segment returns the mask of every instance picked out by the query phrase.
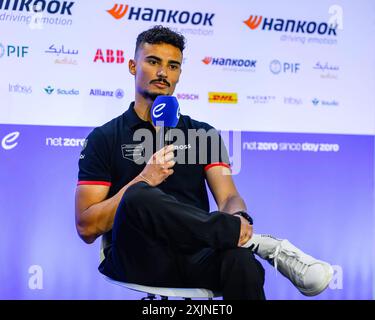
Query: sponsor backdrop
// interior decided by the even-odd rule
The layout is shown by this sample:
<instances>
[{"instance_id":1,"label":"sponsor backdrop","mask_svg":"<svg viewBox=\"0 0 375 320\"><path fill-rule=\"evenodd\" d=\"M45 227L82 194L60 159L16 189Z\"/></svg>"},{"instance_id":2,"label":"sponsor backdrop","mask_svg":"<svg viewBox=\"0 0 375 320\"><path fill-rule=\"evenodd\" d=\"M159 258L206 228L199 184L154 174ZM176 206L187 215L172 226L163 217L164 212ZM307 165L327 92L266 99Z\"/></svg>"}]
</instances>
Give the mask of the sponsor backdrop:
<instances>
[{"instance_id":1,"label":"sponsor backdrop","mask_svg":"<svg viewBox=\"0 0 375 320\"><path fill-rule=\"evenodd\" d=\"M241 143L233 143L231 134L227 142L231 154L237 154L235 180L255 219L255 231L288 239L311 254L334 264L335 275L328 289L315 299L372 299L374 283L374 214L375 44L372 40L375 29L375 4L372 0L352 1L239 1L229 4L224 1L141 1L119 2L107 0L98 1L0 0L0 209L1 219L0 248L0 299L137 299L142 295L106 282L97 271L99 260L99 242L87 246L77 236L74 223L74 194L77 176L79 154L86 136L93 128L121 114L134 96L133 79L127 69L128 60L133 56L135 40L138 33L156 24L164 24L184 34L188 40L181 79L176 91L182 113L210 123L224 132L240 130ZM266 270L266 294L269 299L305 299L287 280L262 260Z\"/></svg>"}]
</instances>

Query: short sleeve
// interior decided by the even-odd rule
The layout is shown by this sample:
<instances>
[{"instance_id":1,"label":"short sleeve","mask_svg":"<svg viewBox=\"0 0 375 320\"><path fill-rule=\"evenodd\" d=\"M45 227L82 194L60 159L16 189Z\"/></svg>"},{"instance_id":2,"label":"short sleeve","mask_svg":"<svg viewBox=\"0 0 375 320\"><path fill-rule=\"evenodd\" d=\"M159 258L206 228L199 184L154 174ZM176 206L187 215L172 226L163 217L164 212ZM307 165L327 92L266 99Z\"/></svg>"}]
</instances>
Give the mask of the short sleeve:
<instances>
[{"instance_id":1,"label":"short sleeve","mask_svg":"<svg viewBox=\"0 0 375 320\"><path fill-rule=\"evenodd\" d=\"M81 151L79 162L78 185L102 185L111 186L111 180L110 167L111 169L110 159L111 159L109 146L104 135L100 129L96 127L88 136Z\"/></svg>"},{"instance_id":2,"label":"short sleeve","mask_svg":"<svg viewBox=\"0 0 375 320\"><path fill-rule=\"evenodd\" d=\"M223 166L229 168L231 167L228 152L224 142L219 132L215 128L211 127L208 132L209 139L207 145L207 163L204 168L206 171L212 167L217 166Z\"/></svg>"}]
</instances>

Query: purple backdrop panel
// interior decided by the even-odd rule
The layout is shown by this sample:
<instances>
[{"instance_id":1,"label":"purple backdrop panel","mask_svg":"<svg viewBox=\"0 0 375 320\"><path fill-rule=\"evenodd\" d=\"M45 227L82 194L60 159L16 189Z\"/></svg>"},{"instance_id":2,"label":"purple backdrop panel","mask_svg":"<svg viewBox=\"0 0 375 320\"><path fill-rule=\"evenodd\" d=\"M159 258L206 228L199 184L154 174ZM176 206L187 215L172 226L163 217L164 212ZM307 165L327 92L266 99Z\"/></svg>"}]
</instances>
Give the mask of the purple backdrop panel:
<instances>
[{"instance_id":1,"label":"purple backdrop panel","mask_svg":"<svg viewBox=\"0 0 375 320\"><path fill-rule=\"evenodd\" d=\"M241 194L246 200L249 210L253 212L255 220L255 232L260 233L269 233L281 238L286 238L309 254L333 264L335 272L330 288L316 298L323 299L372 299L372 279L374 251L373 163L374 141L372 136L305 134L261 133L246 132L242 134L242 165L240 173L234 177ZM268 264L264 263L267 269L266 286L267 297L273 299L299 299L303 297L287 280L273 271Z\"/></svg>"},{"instance_id":2,"label":"purple backdrop panel","mask_svg":"<svg viewBox=\"0 0 375 320\"><path fill-rule=\"evenodd\" d=\"M235 176L237 185L255 219L255 230L259 233L270 233L276 236L288 239L310 254L335 264L335 278L329 289L317 298L328 299L372 299L373 242L373 136L285 134L252 133L248 132L242 134L242 168L240 174ZM0 210L2 225L0 236L0 299L139 299L142 295L106 282L97 271L99 260L99 242L87 246L77 236L74 223L74 194L77 177L77 163L82 141L92 128L0 125L0 146ZM266 280L266 294L269 299L298 299L303 298L289 282L264 262L267 271ZM282 151L283 143L290 143L290 148L296 148L306 142L339 145L337 152ZM259 142L270 142L279 145L276 151L262 151L255 145Z\"/></svg>"}]
</instances>

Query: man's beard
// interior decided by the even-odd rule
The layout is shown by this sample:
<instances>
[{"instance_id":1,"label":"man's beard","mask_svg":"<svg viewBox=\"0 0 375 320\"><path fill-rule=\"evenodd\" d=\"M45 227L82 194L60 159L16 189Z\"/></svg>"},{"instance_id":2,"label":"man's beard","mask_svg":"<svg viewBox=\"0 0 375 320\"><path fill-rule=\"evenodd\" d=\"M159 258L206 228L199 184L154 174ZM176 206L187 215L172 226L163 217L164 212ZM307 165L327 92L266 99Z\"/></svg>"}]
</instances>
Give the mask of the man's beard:
<instances>
[{"instance_id":1,"label":"man's beard","mask_svg":"<svg viewBox=\"0 0 375 320\"><path fill-rule=\"evenodd\" d=\"M165 94L161 93L156 93L145 90L140 94L147 100L149 100L154 101L158 96L163 95Z\"/></svg>"}]
</instances>

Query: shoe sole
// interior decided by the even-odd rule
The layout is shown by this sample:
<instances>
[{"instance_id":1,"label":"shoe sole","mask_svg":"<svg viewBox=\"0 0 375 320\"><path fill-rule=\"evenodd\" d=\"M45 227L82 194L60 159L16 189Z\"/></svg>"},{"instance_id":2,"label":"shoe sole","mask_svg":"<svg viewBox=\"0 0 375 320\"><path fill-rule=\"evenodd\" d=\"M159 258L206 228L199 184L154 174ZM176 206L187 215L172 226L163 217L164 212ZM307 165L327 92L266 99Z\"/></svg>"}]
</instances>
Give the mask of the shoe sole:
<instances>
[{"instance_id":1,"label":"shoe sole","mask_svg":"<svg viewBox=\"0 0 375 320\"><path fill-rule=\"evenodd\" d=\"M326 274L326 278L320 287L311 291L299 288L299 290L303 295L308 296L314 296L319 294L325 290L328 286L332 279L333 275L333 269L331 265L325 264L324 263L324 268L325 266L327 272Z\"/></svg>"}]
</instances>

